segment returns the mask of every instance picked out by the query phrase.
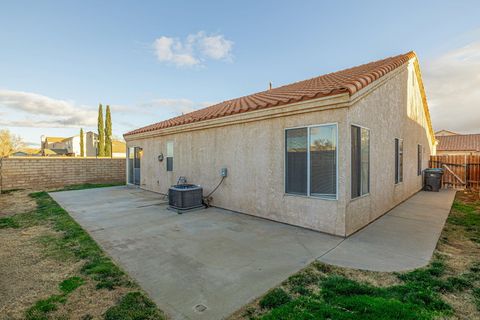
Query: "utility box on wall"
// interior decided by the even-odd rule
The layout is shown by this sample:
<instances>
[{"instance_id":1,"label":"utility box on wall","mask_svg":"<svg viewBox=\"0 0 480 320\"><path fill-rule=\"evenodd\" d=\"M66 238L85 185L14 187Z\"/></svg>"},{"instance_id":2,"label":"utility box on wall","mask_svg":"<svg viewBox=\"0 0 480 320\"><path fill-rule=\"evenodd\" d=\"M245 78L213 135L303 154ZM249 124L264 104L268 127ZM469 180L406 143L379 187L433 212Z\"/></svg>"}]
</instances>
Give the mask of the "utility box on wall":
<instances>
[{"instance_id":1,"label":"utility box on wall","mask_svg":"<svg viewBox=\"0 0 480 320\"><path fill-rule=\"evenodd\" d=\"M224 167L224 168L221 169L220 173L221 177L227 177L228 173L228 169Z\"/></svg>"}]
</instances>

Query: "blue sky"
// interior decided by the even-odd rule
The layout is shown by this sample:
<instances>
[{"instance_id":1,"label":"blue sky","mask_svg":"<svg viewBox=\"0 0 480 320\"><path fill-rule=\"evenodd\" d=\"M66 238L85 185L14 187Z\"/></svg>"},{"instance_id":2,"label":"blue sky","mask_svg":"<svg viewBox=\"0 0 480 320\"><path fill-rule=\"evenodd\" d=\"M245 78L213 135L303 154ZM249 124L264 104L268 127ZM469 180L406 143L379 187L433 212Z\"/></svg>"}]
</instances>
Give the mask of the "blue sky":
<instances>
[{"instance_id":1,"label":"blue sky","mask_svg":"<svg viewBox=\"0 0 480 320\"><path fill-rule=\"evenodd\" d=\"M114 133L119 136L126 131L213 103L266 89L270 80L276 86L413 50L417 52L422 67L435 129L445 128L465 132L474 132L479 125L480 37L479 1L339 1L276 1L2 1L0 15L0 128L8 128L28 142L39 142L41 134L63 136L75 135L80 127L95 129L97 103L111 104Z\"/></svg>"}]
</instances>

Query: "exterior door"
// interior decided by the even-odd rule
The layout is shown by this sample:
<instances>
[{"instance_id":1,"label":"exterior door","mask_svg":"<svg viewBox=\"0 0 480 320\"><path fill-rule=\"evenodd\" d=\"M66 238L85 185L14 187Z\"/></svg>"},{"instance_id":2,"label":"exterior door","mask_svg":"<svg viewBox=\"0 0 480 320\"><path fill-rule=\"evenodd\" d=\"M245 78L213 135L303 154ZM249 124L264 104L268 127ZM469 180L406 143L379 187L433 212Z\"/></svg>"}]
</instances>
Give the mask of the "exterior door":
<instances>
[{"instance_id":1,"label":"exterior door","mask_svg":"<svg viewBox=\"0 0 480 320\"><path fill-rule=\"evenodd\" d=\"M138 147L130 147L128 151L128 182L129 184L140 185L140 170L141 164L142 148Z\"/></svg>"}]
</instances>

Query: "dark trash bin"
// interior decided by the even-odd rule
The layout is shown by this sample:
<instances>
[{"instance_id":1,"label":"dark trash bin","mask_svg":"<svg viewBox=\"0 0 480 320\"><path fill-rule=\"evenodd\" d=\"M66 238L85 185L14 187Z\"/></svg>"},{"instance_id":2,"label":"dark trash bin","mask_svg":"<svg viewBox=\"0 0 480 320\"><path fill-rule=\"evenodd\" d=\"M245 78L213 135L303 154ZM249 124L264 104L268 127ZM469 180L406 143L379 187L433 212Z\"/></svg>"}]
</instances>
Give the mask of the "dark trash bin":
<instances>
[{"instance_id":1,"label":"dark trash bin","mask_svg":"<svg viewBox=\"0 0 480 320\"><path fill-rule=\"evenodd\" d=\"M439 168L431 168L429 169L425 169L424 172L424 190L427 191L431 191L438 192L441 188L441 184L443 173L444 173L443 169Z\"/></svg>"}]
</instances>

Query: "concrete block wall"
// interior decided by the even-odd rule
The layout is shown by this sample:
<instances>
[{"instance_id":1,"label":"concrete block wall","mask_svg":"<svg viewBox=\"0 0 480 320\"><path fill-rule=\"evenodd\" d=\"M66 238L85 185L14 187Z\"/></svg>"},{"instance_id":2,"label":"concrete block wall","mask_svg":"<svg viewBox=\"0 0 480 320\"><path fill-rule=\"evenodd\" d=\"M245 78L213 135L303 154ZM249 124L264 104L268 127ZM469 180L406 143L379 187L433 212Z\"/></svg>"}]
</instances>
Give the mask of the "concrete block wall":
<instances>
[{"instance_id":1,"label":"concrete block wall","mask_svg":"<svg viewBox=\"0 0 480 320\"><path fill-rule=\"evenodd\" d=\"M0 159L0 190L21 189L38 189L67 186L68 185L88 183L118 183L125 182L125 169L126 163L125 159L103 158L44 157L14 157Z\"/></svg>"}]
</instances>

